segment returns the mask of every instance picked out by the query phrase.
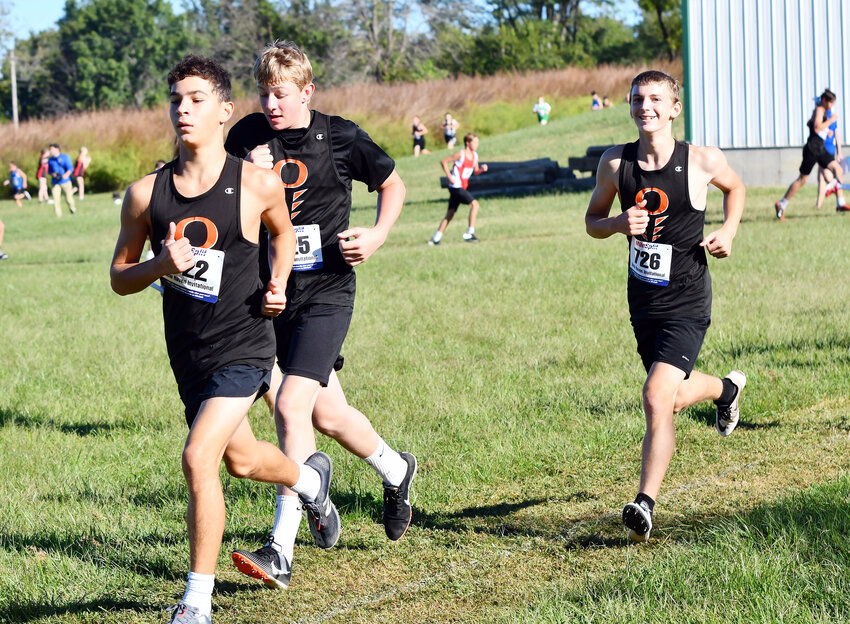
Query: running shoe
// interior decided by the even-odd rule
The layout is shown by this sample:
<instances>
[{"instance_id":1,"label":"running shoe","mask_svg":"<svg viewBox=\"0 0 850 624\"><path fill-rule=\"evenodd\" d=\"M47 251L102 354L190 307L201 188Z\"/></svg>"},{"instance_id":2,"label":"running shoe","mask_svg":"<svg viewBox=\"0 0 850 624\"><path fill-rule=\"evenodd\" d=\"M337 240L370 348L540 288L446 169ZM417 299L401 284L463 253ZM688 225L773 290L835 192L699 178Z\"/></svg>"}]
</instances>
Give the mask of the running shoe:
<instances>
[{"instance_id":1,"label":"running shoe","mask_svg":"<svg viewBox=\"0 0 850 624\"><path fill-rule=\"evenodd\" d=\"M644 501L640 503L632 502L625 505L622 512L622 519L624 524L629 530L628 534L629 538L632 542L639 543L648 542L651 529L652 529L652 514Z\"/></svg>"},{"instance_id":2,"label":"running shoe","mask_svg":"<svg viewBox=\"0 0 850 624\"><path fill-rule=\"evenodd\" d=\"M478 238L473 234L464 234L462 239L466 242L471 243L476 243L480 242Z\"/></svg>"},{"instance_id":3,"label":"running shoe","mask_svg":"<svg viewBox=\"0 0 850 624\"><path fill-rule=\"evenodd\" d=\"M779 200L775 204L775 208L776 216L780 221L784 221L785 220L784 213L785 208L784 208Z\"/></svg>"},{"instance_id":4,"label":"running shoe","mask_svg":"<svg viewBox=\"0 0 850 624\"><path fill-rule=\"evenodd\" d=\"M739 397L746 384L747 379L743 372L739 370L732 370L726 377L737 387L737 392L732 402L728 405L721 405L719 403L716 407L716 428L719 434L725 437L731 434L738 424L740 415L739 406Z\"/></svg>"},{"instance_id":5,"label":"running shoe","mask_svg":"<svg viewBox=\"0 0 850 624\"><path fill-rule=\"evenodd\" d=\"M825 192L825 197L828 197L833 194L837 192L839 185L838 179L833 179L827 186Z\"/></svg>"},{"instance_id":6,"label":"running shoe","mask_svg":"<svg viewBox=\"0 0 850 624\"><path fill-rule=\"evenodd\" d=\"M232 553L232 559L235 566L240 572L248 576L262 580L268 587L286 589L291 581L291 565L284 556L274 549L272 545L274 540L270 537L266 545L255 551L237 550Z\"/></svg>"},{"instance_id":7,"label":"running shoe","mask_svg":"<svg viewBox=\"0 0 850 624\"><path fill-rule=\"evenodd\" d=\"M840 206L836 206L836 212L841 213L847 212L850 211L850 206L846 205Z\"/></svg>"},{"instance_id":8,"label":"running shoe","mask_svg":"<svg viewBox=\"0 0 850 624\"><path fill-rule=\"evenodd\" d=\"M321 479L319 493L315 500L309 502L299 495L305 510L310 531L317 546L324 549L331 549L338 540L340 532L340 519L337 511L329 496L329 487L332 476L332 464L331 459L326 453L316 452L303 463L313 468L319 473Z\"/></svg>"},{"instance_id":9,"label":"running shoe","mask_svg":"<svg viewBox=\"0 0 850 624\"><path fill-rule=\"evenodd\" d=\"M4 260L8 259L9 256L1 250L0 251L0 260Z\"/></svg>"},{"instance_id":10,"label":"running shoe","mask_svg":"<svg viewBox=\"0 0 850 624\"><path fill-rule=\"evenodd\" d=\"M427 244L430 246L435 246L440 244L440 241L437 241L432 238L431 240L430 238Z\"/></svg>"},{"instance_id":11,"label":"running shoe","mask_svg":"<svg viewBox=\"0 0 850 624\"><path fill-rule=\"evenodd\" d=\"M29 192L25 190L23 192L24 195L27 200L31 200L32 198Z\"/></svg>"},{"instance_id":12,"label":"running shoe","mask_svg":"<svg viewBox=\"0 0 850 624\"><path fill-rule=\"evenodd\" d=\"M417 462L414 454L403 452L399 455L405 460L408 466L407 472L399 487L384 485L384 499L383 522L387 536L391 541L399 540L407 531L412 519L412 507L410 501L410 489L417 470Z\"/></svg>"},{"instance_id":13,"label":"running shoe","mask_svg":"<svg viewBox=\"0 0 850 624\"><path fill-rule=\"evenodd\" d=\"M211 624L211 615L202 615L197 608L193 607L181 602L181 603L166 608L166 611L171 611L172 615L168 622L171 624Z\"/></svg>"}]
</instances>

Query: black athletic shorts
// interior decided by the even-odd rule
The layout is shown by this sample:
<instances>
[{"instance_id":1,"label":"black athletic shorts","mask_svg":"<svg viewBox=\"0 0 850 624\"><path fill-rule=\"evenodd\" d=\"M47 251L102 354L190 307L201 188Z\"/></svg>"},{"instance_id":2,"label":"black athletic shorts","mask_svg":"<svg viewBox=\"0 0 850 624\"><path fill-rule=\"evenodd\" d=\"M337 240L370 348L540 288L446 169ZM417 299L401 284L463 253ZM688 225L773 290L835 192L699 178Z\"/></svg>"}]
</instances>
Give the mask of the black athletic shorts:
<instances>
[{"instance_id":1,"label":"black athletic shorts","mask_svg":"<svg viewBox=\"0 0 850 624\"><path fill-rule=\"evenodd\" d=\"M179 393L185 407L185 416L187 425L191 428L203 401L215 397L245 397L254 395L255 399L263 394L268 390L270 385L271 371L248 365L231 365L220 369L212 373L209 377L190 384L178 385Z\"/></svg>"},{"instance_id":2,"label":"black athletic shorts","mask_svg":"<svg viewBox=\"0 0 850 624\"><path fill-rule=\"evenodd\" d=\"M460 204L471 204L475 199L467 189L451 187L449 187L449 193L450 193L448 209L450 211L456 210Z\"/></svg>"},{"instance_id":3,"label":"black athletic shorts","mask_svg":"<svg viewBox=\"0 0 850 624\"><path fill-rule=\"evenodd\" d=\"M802 175L809 175L816 164L826 169L836 157L828 152L823 141L818 138L809 138L803 149L803 160L799 170Z\"/></svg>"},{"instance_id":4,"label":"black athletic shorts","mask_svg":"<svg viewBox=\"0 0 850 624\"><path fill-rule=\"evenodd\" d=\"M685 372L685 379L689 377L701 348L707 330L710 324L710 318L682 318L680 319L632 319L632 324L637 344L637 349L647 373L654 362L667 363Z\"/></svg>"},{"instance_id":5,"label":"black athletic shorts","mask_svg":"<svg viewBox=\"0 0 850 624\"><path fill-rule=\"evenodd\" d=\"M283 373L314 379L326 387L332 370L340 370L344 364L340 352L348 330L354 308L342 306L325 304L310 304L293 311L286 310L274 320L278 363Z\"/></svg>"},{"instance_id":6,"label":"black athletic shorts","mask_svg":"<svg viewBox=\"0 0 850 624\"><path fill-rule=\"evenodd\" d=\"M413 147L419 146L421 150L425 150L425 138L424 136L420 136L413 139Z\"/></svg>"}]
</instances>

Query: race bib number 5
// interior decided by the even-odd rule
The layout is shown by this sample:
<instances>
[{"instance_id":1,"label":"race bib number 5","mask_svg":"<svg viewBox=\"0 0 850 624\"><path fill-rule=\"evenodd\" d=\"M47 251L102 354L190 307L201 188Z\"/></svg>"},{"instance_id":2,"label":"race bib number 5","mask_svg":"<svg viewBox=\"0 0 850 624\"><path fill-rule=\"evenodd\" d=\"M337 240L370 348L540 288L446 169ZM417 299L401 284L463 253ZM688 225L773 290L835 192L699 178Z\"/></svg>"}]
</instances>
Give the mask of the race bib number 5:
<instances>
[{"instance_id":1,"label":"race bib number 5","mask_svg":"<svg viewBox=\"0 0 850 624\"><path fill-rule=\"evenodd\" d=\"M629 273L636 278L647 283L661 286L665 286L669 284L672 251L672 246L668 244L652 243L632 238L630 252Z\"/></svg>"},{"instance_id":2,"label":"race bib number 5","mask_svg":"<svg viewBox=\"0 0 850 624\"><path fill-rule=\"evenodd\" d=\"M296 238L296 251L293 266L293 271L305 271L323 268L323 260L320 228L318 224L294 226Z\"/></svg>"},{"instance_id":3,"label":"race bib number 5","mask_svg":"<svg viewBox=\"0 0 850 624\"><path fill-rule=\"evenodd\" d=\"M217 302L220 288L225 252L217 250L192 246L192 250L195 261L195 266L180 274L162 276L175 290L193 298L212 303Z\"/></svg>"}]
</instances>

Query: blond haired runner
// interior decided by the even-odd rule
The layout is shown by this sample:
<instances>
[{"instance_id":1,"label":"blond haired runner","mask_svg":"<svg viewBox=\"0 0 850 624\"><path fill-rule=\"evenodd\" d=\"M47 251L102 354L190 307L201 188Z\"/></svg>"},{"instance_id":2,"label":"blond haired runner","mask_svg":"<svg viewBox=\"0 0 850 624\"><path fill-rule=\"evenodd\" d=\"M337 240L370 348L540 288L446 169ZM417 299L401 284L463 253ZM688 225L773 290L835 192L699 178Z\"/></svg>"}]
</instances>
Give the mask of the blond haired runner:
<instances>
[{"instance_id":1,"label":"blond haired runner","mask_svg":"<svg viewBox=\"0 0 850 624\"><path fill-rule=\"evenodd\" d=\"M739 422L739 396L746 383L746 376L736 369L722 379L693 370L711 318L711 281L705 252L716 258L729 257L744 207L746 190L737 174L730 168L723 153L715 147L698 147L674 140L672 122L682 111L677 80L660 71L648 71L635 76L631 88L631 114L638 131L638 141L608 149L599 162L596 184L585 216L587 232L596 239L623 234L629 243L628 303L638 350L647 374L642 391L646 423L638 497L623 508L623 521L633 541L648 541L656 499L675 447L674 415L686 407L711 399L716 403L716 429L721 436L728 436ZM703 234L708 185L719 187L724 196L724 222L717 230ZM622 212L608 216L613 203L619 197Z\"/></svg>"},{"instance_id":2,"label":"blond haired runner","mask_svg":"<svg viewBox=\"0 0 850 624\"><path fill-rule=\"evenodd\" d=\"M246 116L231 129L225 144L229 152L276 173L286 193L298 242L293 269L286 286L288 306L275 321L276 355L284 376L276 400L275 417L280 447L296 461L316 450L314 427L369 464L382 479L384 492L383 522L386 534L392 541L403 537L411 521L410 486L416 472L416 458L410 453L397 453L379 436L366 416L348 404L336 373L344 365L340 351L349 327L355 296L355 267L369 259L385 241L402 208L406 190L392 160L355 123L310 109L310 100L315 90L309 58L294 43L276 42L264 48L253 68L262 112ZM279 488L273 529L267 543L256 551L240 550L233 553L234 564L244 573L281 588L289 585L295 540L302 516L299 501L289 490ZM377 191L377 217L373 227L350 227L351 187L354 180L364 182L370 191ZM339 528L321 525L309 512L306 517L314 540L322 548L331 548L339 538Z\"/></svg>"}]
</instances>

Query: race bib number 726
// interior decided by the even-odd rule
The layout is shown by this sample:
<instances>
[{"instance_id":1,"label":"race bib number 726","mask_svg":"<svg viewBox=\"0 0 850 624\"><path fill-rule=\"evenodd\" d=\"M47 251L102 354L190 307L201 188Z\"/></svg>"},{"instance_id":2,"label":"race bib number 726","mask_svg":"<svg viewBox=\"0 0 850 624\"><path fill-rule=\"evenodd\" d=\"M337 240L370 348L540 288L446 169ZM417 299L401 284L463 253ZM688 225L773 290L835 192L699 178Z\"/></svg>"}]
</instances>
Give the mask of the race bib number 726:
<instances>
[{"instance_id":1,"label":"race bib number 726","mask_svg":"<svg viewBox=\"0 0 850 624\"><path fill-rule=\"evenodd\" d=\"M629 271L631 275L640 280L647 283L661 286L665 286L669 284L672 252L672 246L668 244L646 242L632 237L630 249Z\"/></svg>"}]
</instances>

